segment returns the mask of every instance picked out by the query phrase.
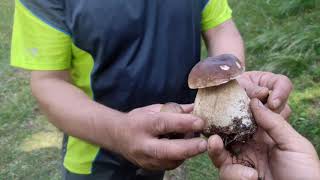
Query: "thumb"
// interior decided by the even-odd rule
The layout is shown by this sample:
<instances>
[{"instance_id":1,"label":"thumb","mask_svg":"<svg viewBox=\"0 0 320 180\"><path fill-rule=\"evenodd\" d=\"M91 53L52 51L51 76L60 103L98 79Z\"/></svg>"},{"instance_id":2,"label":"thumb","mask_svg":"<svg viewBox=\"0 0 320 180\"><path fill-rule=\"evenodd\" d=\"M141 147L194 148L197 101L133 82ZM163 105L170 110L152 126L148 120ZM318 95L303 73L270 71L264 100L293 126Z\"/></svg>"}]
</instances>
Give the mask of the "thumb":
<instances>
[{"instance_id":1,"label":"thumb","mask_svg":"<svg viewBox=\"0 0 320 180\"><path fill-rule=\"evenodd\" d=\"M208 141L208 154L211 160L215 167L219 168L225 164L231 164L232 162L231 156L229 152L224 148L224 145L222 140L220 136L216 135L214 135L210 137Z\"/></svg>"},{"instance_id":2,"label":"thumb","mask_svg":"<svg viewBox=\"0 0 320 180\"><path fill-rule=\"evenodd\" d=\"M186 113L191 113L192 112L194 108L194 104L180 104L185 114Z\"/></svg>"},{"instance_id":3,"label":"thumb","mask_svg":"<svg viewBox=\"0 0 320 180\"><path fill-rule=\"evenodd\" d=\"M256 122L261 128L267 132L267 133L273 140L278 146L280 149L285 150L296 150L301 145L299 145L297 140L301 139L301 135L296 132L288 122L286 122L282 116L278 114L273 112L267 108L262 104L262 102L257 99L253 99L250 103L251 109L256 121Z\"/></svg>"},{"instance_id":4,"label":"thumb","mask_svg":"<svg viewBox=\"0 0 320 180\"><path fill-rule=\"evenodd\" d=\"M229 165L221 167L219 175L221 180L237 180L241 179L246 180L257 180L258 178L258 173L255 169L238 164L229 164Z\"/></svg>"},{"instance_id":5,"label":"thumb","mask_svg":"<svg viewBox=\"0 0 320 180\"><path fill-rule=\"evenodd\" d=\"M268 99L269 93L269 89L265 87L257 86L259 85L252 84L252 85L247 87L246 90L247 94L251 99L256 98L263 102L264 103L266 103Z\"/></svg>"}]
</instances>

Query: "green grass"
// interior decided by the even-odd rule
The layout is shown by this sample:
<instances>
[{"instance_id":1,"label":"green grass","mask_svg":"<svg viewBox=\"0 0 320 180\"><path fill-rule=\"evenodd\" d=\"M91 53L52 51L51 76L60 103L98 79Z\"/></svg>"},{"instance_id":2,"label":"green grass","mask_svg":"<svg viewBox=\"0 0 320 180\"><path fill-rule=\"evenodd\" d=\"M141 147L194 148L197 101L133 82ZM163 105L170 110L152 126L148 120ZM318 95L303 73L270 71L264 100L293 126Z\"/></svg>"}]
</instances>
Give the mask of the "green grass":
<instances>
[{"instance_id":1,"label":"green grass","mask_svg":"<svg viewBox=\"0 0 320 180\"><path fill-rule=\"evenodd\" d=\"M234 18L245 40L247 49L247 64L249 70L266 70L288 75L293 81L295 89L290 98L290 104L293 110L292 116L290 120L294 127L311 141L320 153L320 30L320 0L241 0L229 0L234 12ZM45 118L40 114L35 102L31 95L28 83L29 73L9 67L10 42L13 10L13 0L1 0L0 5L0 131L0 179L60 179L60 152L61 134L47 122ZM191 180L217 179L217 171L212 167L206 153L188 161L189 176ZM203 50L203 56L207 53Z\"/></svg>"},{"instance_id":2,"label":"green grass","mask_svg":"<svg viewBox=\"0 0 320 180\"><path fill-rule=\"evenodd\" d=\"M60 179L60 135L55 128L49 125L44 117L39 114L33 98L31 97L28 80L29 74L20 70L14 69L9 66L10 43L13 13L13 0L4 0L0 2L0 87L0 177L1 180L22 179Z\"/></svg>"}]
</instances>

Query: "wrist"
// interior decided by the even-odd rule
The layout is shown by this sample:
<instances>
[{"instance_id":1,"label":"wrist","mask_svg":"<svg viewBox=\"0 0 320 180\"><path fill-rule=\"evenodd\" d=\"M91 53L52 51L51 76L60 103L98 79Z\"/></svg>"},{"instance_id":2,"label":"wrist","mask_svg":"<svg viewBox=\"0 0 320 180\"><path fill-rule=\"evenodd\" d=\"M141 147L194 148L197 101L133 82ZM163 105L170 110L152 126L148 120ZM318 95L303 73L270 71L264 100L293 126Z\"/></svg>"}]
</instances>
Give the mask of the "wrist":
<instances>
[{"instance_id":1,"label":"wrist","mask_svg":"<svg viewBox=\"0 0 320 180\"><path fill-rule=\"evenodd\" d=\"M118 139L121 134L120 135L122 125L125 120L126 116L126 114L119 111L114 110L105 106L99 104L95 111L91 114L93 115L90 121L91 121L89 126L92 133L91 132L91 137L90 137L92 141L93 142L103 148L112 151L118 151Z\"/></svg>"}]
</instances>

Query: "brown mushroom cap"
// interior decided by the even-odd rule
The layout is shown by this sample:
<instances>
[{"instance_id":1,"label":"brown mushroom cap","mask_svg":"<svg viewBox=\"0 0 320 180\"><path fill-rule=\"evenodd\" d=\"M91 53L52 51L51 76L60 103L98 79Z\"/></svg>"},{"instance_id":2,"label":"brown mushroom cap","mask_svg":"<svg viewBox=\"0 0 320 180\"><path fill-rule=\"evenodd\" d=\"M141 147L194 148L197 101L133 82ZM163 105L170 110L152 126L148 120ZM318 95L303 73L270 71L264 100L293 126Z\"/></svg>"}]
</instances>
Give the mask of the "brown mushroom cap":
<instances>
[{"instance_id":1,"label":"brown mushroom cap","mask_svg":"<svg viewBox=\"0 0 320 180\"><path fill-rule=\"evenodd\" d=\"M216 86L229 82L229 81L234 79L243 73L244 69L241 65L241 63L238 58L233 55L229 54L224 54L217 56L213 57L209 57L204 60L201 61L194 66L189 75L188 82L189 87L192 89L206 88L207 87Z\"/></svg>"}]
</instances>

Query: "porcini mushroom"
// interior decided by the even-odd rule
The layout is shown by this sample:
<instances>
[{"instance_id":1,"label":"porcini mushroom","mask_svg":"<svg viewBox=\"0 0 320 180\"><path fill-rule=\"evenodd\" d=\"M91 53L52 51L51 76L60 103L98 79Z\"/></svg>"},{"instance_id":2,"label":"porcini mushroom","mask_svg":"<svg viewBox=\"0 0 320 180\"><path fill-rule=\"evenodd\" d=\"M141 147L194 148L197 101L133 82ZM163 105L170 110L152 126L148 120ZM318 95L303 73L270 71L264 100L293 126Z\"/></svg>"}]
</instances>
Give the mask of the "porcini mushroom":
<instances>
[{"instance_id":1,"label":"porcini mushroom","mask_svg":"<svg viewBox=\"0 0 320 180\"><path fill-rule=\"evenodd\" d=\"M188 84L191 89L199 89L195 101L193 114L203 119L206 124L203 133L207 137L214 134L218 134L223 139L225 146L238 142L244 142L250 138L256 130L256 125L249 107L250 100L245 91L238 83L235 79L243 73L244 69L239 60L234 56L229 54L226 54L214 57L210 57L201 61L193 67L189 75Z\"/></svg>"}]
</instances>

